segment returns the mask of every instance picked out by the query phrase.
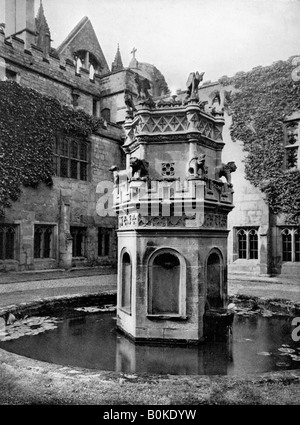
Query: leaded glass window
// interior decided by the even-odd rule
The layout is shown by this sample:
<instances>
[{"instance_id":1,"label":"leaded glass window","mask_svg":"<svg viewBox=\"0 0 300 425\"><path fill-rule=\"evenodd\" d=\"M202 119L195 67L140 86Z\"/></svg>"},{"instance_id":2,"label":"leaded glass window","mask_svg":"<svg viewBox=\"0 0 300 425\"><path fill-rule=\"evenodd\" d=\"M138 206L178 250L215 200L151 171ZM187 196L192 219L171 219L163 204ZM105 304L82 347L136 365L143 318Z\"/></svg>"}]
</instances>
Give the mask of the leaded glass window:
<instances>
[{"instance_id":1,"label":"leaded glass window","mask_svg":"<svg viewBox=\"0 0 300 425\"><path fill-rule=\"evenodd\" d=\"M54 226L50 225L34 225L34 258L53 258L54 256L53 242L54 234Z\"/></svg>"},{"instance_id":2,"label":"leaded glass window","mask_svg":"<svg viewBox=\"0 0 300 425\"><path fill-rule=\"evenodd\" d=\"M17 227L13 225L0 225L0 260L2 260L15 259L16 243L16 233Z\"/></svg>"},{"instance_id":3,"label":"leaded glass window","mask_svg":"<svg viewBox=\"0 0 300 425\"><path fill-rule=\"evenodd\" d=\"M237 231L238 256L238 258L243 259L258 259L258 233L257 228L238 228Z\"/></svg>"},{"instance_id":4,"label":"leaded glass window","mask_svg":"<svg viewBox=\"0 0 300 425\"><path fill-rule=\"evenodd\" d=\"M299 228L290 226L292 227L287 227L283 229L282 229L281 233L282 241L282 261L287 262L300 262L300 245Z\"/></svg>"},{"instance_id":5,"label":"leaded glass window","mask_svg":"<svg viewBox=\"0 0 300 425\"><path fill-rule=\"evenodd\" d=\"M98 255L99 257L103 256L107 256L111 255L111 245L112 247L114 229L110 228L98 228Z\"/></svg>"},{"instance_id":6,"label":"leaded glass window","mask_svg":"<svg viewBox=\"0 0 300 425\"><path fill-rule=\"evenodd\" d=\"M65 178L69 178L87 181L88 180L89 150L89 145L86 141L80 140L75 140L70 137L66 137L58 136L55 144L54 142L54 170L57 176Z\"/></svg>"},{"instance_id":7,"label":"leaded glass window","mask_svg":"<svg viewBox=\"0 0 300 425\"><path fill-rule=\"evenodd\" d=\"M238 252L239 258L246 259L247 257L247 236L246 232L242 229L238 232Z\"/></svg>"},{"instance_id":8,"label":"leaded glass window","mask_svg":"<svg viewBox=\"0 0 300 425\"><path fill-rule=\"evenodd\" d=\"M71 235L73 239L72 248L72 256L75 257L85 257L86 255L86 235L87 229L84 227L71 227L70 229Z\"/></svg>"}]
</instances>

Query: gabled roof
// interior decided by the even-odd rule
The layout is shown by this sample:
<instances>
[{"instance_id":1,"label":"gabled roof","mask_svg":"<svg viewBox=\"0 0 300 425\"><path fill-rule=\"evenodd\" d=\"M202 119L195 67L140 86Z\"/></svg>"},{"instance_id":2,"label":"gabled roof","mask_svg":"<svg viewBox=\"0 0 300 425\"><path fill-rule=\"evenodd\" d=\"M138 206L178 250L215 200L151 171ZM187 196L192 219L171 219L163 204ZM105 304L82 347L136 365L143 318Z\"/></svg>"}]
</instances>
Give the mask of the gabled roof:
<instances>
[{"instance_id":1,"label":"gabled roof","mask_svg":"<svg viewBox=\"0 0 300 425\"><path fill-rule=\"evenodd\" d=\"M102 72L110 72L105 58L98 40L93 27L88 17L84 17L74 28L67 37L58 48L57 53L61 56L71 59L73 58L74 53L80 50L85 50L91 52L102 66Z\"/></svg>"}]
</instances>

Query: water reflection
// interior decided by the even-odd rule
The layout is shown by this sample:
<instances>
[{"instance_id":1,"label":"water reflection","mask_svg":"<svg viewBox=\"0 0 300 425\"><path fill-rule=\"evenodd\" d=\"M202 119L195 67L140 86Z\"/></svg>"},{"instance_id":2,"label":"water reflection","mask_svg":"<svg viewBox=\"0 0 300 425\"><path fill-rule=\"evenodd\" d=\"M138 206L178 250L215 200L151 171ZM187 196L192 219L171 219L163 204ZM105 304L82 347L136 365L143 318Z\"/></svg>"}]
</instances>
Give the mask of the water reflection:
<instances>
[{"instance_id":1,"label":"water reflection","mask_svg":"<svg viewBox=\"0 0 300 425\"><path fill-rule=\"evenodd\" d=\"M120 336L117 341L116 358L116 370L120 372L135 372L139 373L143 372L161 374L178 374L183 375L206 374L227 374L228 365L232 362L232 344L230 341L212 345L211 343L205 344L200 347L192 346L188 347L176 346L162 346L136 345L124 336Z\"/></svg>"}]
</instances>

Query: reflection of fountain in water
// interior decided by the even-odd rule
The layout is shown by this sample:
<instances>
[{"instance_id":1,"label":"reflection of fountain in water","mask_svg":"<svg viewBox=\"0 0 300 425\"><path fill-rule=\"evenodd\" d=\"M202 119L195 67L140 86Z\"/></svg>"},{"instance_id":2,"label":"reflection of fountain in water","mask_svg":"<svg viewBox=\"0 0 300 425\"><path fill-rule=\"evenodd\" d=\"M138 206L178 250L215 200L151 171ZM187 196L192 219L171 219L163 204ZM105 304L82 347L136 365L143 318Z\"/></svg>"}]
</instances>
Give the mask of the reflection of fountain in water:
<instances>
[{"instance_id":1,"label":"reflection of fountain in water","mask_svg":"<svg viewBox=\"0 0 300 425\"><path fill-rule=\"evenodd\" d=\"M218 343L208 342L199 346L184 346L157 345L137 344L127 338L123 335L119 335L117 339L116 352L116 371L130 373L138 373L142 372L164 374L193 375L213 375L217 374L226 375L228 368L233 361L231 341L227 340Z\"/></svg>"}]
</instances>

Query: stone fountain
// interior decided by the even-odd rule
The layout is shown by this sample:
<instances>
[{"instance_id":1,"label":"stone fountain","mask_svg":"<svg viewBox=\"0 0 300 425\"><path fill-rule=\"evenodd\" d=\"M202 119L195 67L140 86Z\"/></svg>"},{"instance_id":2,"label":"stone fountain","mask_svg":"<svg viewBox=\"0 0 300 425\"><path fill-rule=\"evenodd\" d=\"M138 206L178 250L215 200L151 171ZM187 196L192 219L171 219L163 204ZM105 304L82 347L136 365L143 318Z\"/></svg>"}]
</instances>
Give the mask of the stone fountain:
<instances>
[{"instance_id":1,"label":"stone fountain","mask_svg":"<svg viewBox=\"0 0 300 425\"><path fill-rule=\"evenodd\" d=\"M118 282L117 327L136 342L144 341L198 343L212 332L225 334L232 321L232 315L227 312L227 216L233 207L233 191L230 175L236 168L234 163L223 164L221 159L223 146L222 131L224 123L223 108L215 100L212 108L207 112L198 96L198 86L204 74L191 73L187 84L188 88L185 98L178 99L174 96L167 100L153 101L147 90L140 81L138 105L127 101L128 110L125 125L126 139L123 146L126 157L126 170L119 170L115 167L110 168L114 175L114 207L118 215Z\"/></svg>"}]
</instances>

